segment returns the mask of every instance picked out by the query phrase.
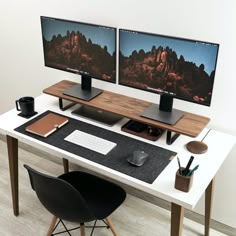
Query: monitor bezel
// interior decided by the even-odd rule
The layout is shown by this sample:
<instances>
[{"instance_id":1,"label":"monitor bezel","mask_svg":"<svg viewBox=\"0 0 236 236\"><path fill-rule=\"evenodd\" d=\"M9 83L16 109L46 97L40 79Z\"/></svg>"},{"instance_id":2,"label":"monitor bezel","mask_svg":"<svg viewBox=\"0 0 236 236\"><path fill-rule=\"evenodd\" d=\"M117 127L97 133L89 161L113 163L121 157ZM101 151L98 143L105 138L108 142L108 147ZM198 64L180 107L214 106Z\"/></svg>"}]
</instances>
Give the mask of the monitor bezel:
<instances>
[{"instance_id":1,"label":"monitor bezel","mask_svg":"<svg viewBox=\"0 0 236 236\"><path fill-rule=\"evenodd\" d=\"M165 91L163 92L152 90L145 89L129 85L121 82L120 79L120 71L121 73L120 66L120 49L121 47L120 32L123 31L138 33L142 34L151 35L159 37L166 37L168 38L180 40L193 42L194 43L198 43L209 44L217 46L216 60L214 65L215 71L214 80L212 86L212 94L213 94L215 79L216 75L217 63L218 59L219 51L220 44L196 39L185 38L181 37L167 35L155 33L148 32L130 29L119 28L119 39L118 58L118 66L119 64L118 71L118 84L124 86L135 89L141 90L146 92L150 92L152 93L161 95L164 94L171 96L175 99L179 99L180 100L189 102L201 105L210 107L212 102L212 97L214 96L211 96L211 99L209 103L205 103L196 101L192 99L183 98L183 97L176 95L170 93Z\"/></svg>"},{"instance_id":2,"label":"monitor bezel","mask_svg":"<svg viewBox=\"0 0 236 236\"><path fill-rule=\"evenodd\" d=\"M93 78L95 79L111 83L116 84L117 82L117 58L117 50L118 52L117 43L117 28L112 26L105 25L92 23L80 21L64 19L64 18L51 17L47 16L40 16L41 31L42 41L43 50L44 66L50 68L59 70L73 74L84 76L90 77L92 80ZM95 75L95 76L86 72L86 73L74 71L56 67L50 66L46 64L46 60L45 57L46 57L44 45L43 40L43 28L42 19L45 18L52 20L57 20L72 23L76 23L91 26L107 28L114 30L114 36L115 42L114 40L115 46L115 57L114 66L115 64L114 70L115 68L114 78L115 79L111 80L104 79Z\"/></svg>"}]
</instances>

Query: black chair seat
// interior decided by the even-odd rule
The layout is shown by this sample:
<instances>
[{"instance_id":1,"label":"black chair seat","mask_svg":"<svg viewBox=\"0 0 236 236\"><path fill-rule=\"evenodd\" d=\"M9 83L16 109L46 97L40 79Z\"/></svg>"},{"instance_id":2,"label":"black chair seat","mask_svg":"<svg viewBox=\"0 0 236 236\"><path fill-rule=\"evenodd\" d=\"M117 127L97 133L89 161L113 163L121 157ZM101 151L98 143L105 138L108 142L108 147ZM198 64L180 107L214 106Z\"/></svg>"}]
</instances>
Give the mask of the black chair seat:
<instances>
[{"instance_id":1,"label":"black chair seat","mask_svg":"<svg viewBox=\"0 0 236 236\"><path fill-rule=\"evenodd\" d=\"M114 210L120 206L126 197L125 191L119 186L107 181L100 178L84 172L77 171L73 171L59 176L59 178L64 180L72 185L76 189L78 190L85 200L91 211L95 217L97 219L101 220L105 218L111 214Z\"/></svg>"}]
</instances>

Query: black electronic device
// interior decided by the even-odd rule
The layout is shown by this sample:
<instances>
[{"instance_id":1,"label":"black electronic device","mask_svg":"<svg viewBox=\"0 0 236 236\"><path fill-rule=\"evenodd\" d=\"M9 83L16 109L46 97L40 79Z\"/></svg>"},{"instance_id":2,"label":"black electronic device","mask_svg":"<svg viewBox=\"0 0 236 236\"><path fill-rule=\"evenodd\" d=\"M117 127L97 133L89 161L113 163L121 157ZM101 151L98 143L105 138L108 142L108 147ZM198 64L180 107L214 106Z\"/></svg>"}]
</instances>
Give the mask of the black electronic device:
<instances>
[{"instance_id":1,"label":"black electronic device","mask_svg":"<svg viewBox=\"0 0 236 236\"><path fill-rule=\"evenodd\" d=\"M78 108L73 111L72 110L72 114L87 118L88 119L92 120L96 120L97 122L110 126L112 126L122 119L123 117L110 112L105 111L97 109L92 107L86 106L79 106Z\"/></svg>"},{"instance_id":2,"label":"black electronic device","mask_svg":"<svg viewBox=\"0 0 236 236\"><path fill-rule=\"evenodd\" d=\"M138 132L138 133L143 131L147 129L148 127L148 125L137 121L130 121L132 122L128 122L130 123L126 125L126 128L132 131L137 132Z\"/></svg>"},{"instance_id":3,"label":"black electronic device","mask_svg":"<svg viewBox=\"0 0 236 236\"><path fill-rule=\"evenodd\" d=\"M141 115L145 117L173 125L183 116L184 112L176 109L172 109L173 105L173 99L175 98L207 106L210 106L211 102L218 52L219 48L219 44L175 37L142 32L132 30L120 29L119 32L119 84L146 91L160 94L160 105L154 104L146 109Z\"/></svg>"},{"instance_id":4,"label":"black electronic device","mask_svg":"<svg viewBox=\"0 0 236 236\"><path fill-rule=\"evenodd\" d=\"M148 127L147 131L150 136L157 136L157 137L162 135L165 131L164 129L156 127L148 126Z\"/></svg>"},{"instance_id":5,"label":"black electronic device","mask_svg":"<svg viewBox=\"0 0 236 236\"><path fill-rule=\"evenodd\" d=\"M65 91L64 94L81 99L89 101L101 93L102 93L102 90L97 88L92 87L92 78L114 83L116 82L116 28L106 26L87 23L67 20L49 17L41 16L42 38L43 38L44 58L45 66L76 74L81 75L81 86L80 84Z\"/></svg>"}]
</instances>

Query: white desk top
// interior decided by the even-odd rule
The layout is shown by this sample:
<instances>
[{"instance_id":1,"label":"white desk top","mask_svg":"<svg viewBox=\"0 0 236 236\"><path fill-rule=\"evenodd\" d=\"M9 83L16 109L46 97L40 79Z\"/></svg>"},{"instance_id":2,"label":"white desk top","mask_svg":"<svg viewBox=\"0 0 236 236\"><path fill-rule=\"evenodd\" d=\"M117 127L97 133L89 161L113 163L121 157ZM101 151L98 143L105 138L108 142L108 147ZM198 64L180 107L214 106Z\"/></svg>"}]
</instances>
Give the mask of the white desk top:
<instances>
[{"instance_id":1,"label":"white desk top","mask_svg":"<svg viewBox=\"0 0 236 236\"><path fill-rule=\"evenodd\" d=\"M25 135L24 135L13 130L15 128L23 124L29 120L21 117L16 114L20 113L15 109L10 110L10 111L0 115L0 131L2 134L9 135L16 138L22 142L55 155L60 158L66 158L70 161L93 171L126 184L143 191L153 196L156 196L184 207L188 209L193 209L204 192L210 182L216 174L231 150L236 140L235 137L212 129L207 135L208 129L204 129L196 139L200 141L207 134L204 141L208 146L208 151L204 154L194 154L195 157L191 167L199 164L199 169L195 172L192 187L188 193L182 192L174 188L175 176L176 171L178 167L176 156L158 177L153 184L149 184L106 167L83 158ZM121 120L120 122L112 127L105 126L101 124L87 120L71 114L71 111L76 108L73 107L65 111L60 111L58 104L58 98L44 94L35 99L35 108L39 115L47 110L51 110L76 119L93 124L97 126L117 132L133 138L177 152L182 166L186 166L189 159L192 154L186 150L184 146L186 143L194 139L186 136L182 135L171 145L166 145L166 133L158 140L154 142L146 140L124 132L120 129L122 125L126 123L126 119ZM35 116L30 119L36 118Z\"/></svg>"}]
</instances>

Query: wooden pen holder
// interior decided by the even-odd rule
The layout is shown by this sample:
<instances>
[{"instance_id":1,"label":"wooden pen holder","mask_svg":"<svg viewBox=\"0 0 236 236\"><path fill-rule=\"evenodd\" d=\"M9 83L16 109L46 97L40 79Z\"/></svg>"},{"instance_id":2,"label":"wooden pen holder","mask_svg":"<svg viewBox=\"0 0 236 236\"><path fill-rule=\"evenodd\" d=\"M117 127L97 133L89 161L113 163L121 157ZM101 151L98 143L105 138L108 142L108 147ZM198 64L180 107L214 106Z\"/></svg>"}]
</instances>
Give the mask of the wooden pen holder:
<instances>
[{"instance_id":1,"label":"wooden pen holder","mask_svg":"<svg viewBox=\"0 0 236 236\"><path fill-rule=\"evenodd\" d=\"M193 177L194 173L191 174L191 176L187 176L181 175L179 169L178 169L176 173L175 184L175 188L184 192L189 192L190 189L192 185L193 179ZM185 170L183 169L185 168L181 168L181 171Z\"/></svg>"}]
</instances>

